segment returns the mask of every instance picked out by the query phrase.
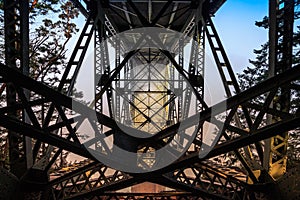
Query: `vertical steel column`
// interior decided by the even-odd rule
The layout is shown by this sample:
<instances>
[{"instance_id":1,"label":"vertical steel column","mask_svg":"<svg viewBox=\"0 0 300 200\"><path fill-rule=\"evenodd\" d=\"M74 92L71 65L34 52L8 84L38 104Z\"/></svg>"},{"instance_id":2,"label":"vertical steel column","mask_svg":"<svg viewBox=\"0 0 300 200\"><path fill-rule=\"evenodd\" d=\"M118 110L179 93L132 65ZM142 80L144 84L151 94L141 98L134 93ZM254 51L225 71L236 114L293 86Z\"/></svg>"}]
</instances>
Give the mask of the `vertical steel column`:
<instances>
[{"instance_id":1,"label":"vertical steel column","mask_svg":"<svg viewBox=\"0 0 300 200\"><path fill-rule=\"evenodd\" d=\"M199 83L199 87L197 87L197 90L201 97L204 99L204 75L205 57L205 33L203 25L199 22L197 28L199 29L197 30L198 34L197 39L196 37L198 44L197 52L196 71L195 73L197 78L197 82ZM203 105L201 102L197 101L197 112L199 112L203 111Z\"/></svg>"},{"instance_id":2,"label":"vertical steel column","mask_svg":"<svg viewBox=\"0 0 300 200\"><path fill-rule=\"evenodd\" d=\"M128 106L126 102L126 101L123 100L122 103L121 109L121 113L120 122L124 124L126 124L126 122L129 118L129 113L127 111L127 106ZM127 80L128 70L129 66L128 68L128 62L124 67L124 75L123 73L124 78L124 84L123 91L124 89L123 94L126 98L127 96L127 87L128 87L126 82L125 80Z\"/></svg>"},{"instance_id":3,"label":"vertical steel column","mask_svg":"<svg viewBox=\"0 0 300 200\"><path fill-rule=\"evenodd\" d=\"M276 56L276 49L278 37L276 31L277 17L276 12L277 14L278 0L269 0L269 61L268 78L275 76ZM264 140L265 145L264 148L264 159L263 166L266 171L269 171L270 165L270 158L271 142L271 138L267 138L269 139ZM267 115L267 124L272 124L272 115ZM273 107L273 103L272 101L270 106L271 108Z\"/></svg>"},{"instance_id":4,"label":"vertical steel column","mask_svg":"<svg viewBox=\"0 0 300 200\"><path fill-rule=\"evenodd\" d=\"M103 28L103 33L104 33L103 37L102 42L98 48L100 48L102 61L101 66L97 66L102 68L104 74L101 74L102 77L103 75L108 78L109 78L111 70L110 67L109 58L109 54L108 50L107 41L105 41L106 37L105 29L105 25ZM112 85L110 85L107 89L106 91L107 103L108 108L110 117L113 118L114 118L113 111L113 107L112 90Z\"/></svg>"},{"instance_id":5,"label":"vertical steel column","mask_svg":"<svg viewBox=\"0 0 300 200\"><path fill-rule=\"evenodd\" d=\"M178 96L177 115L177 120L180 121L181 121L183 117L182 110L184 109L183 106L183 77L178 71L178 90L177 95L180 95ZM178 63L179 65L183 70L184 66L184 39L182 36L179 40L178 55Z\"/></svg>"},{"instance_id":6,"label":"vertical steel column","mask_svg":"<svg viewBox=\"0 0 300 200\"><path fill-rule=\"evenodd\" d=\"M21 49L20 24L20 6L18 0L4 0L4 13L5 35L5 62L7 66L17 69L20 68ZM24 149L25 147L23 137L17 133L13 131L8 131L9 150L10 171L18 177L21 177L26 170L25 155ZM6 90L6 94L7 106L15 106L17 99L15 86L11 83L7 83ZM8 113L8 115L17 119L21 114L16 111L12 111ZM22 26L24 29L27 27ZM26 54L24 52L23 56Z\"/></svg>"},{"instance_id":7,"label":"vertical steel column","mask_svg":"<svg viewBox=\"0 0 300 200\"><path fill-rule=\"evenodd\" d=\"M196 12L195 21L194 33L192 47L189 72L190 76L192 76L194 86L196 90L204 102L204 74L205 44L205 25L201 22L203 22L202 9L202 4L200 4ZM203 103L198 100L196 102L196 110L199 114L202 110L203 112L204 107ZM198 141L202 141L203 130L201 126L196 136ZM195 148L201 148L199 147L195 146Z\"/></svg>"},{"instance_id":8,"label":"vertical steel column","mask_svg":"<svg viewBox=\"0 0 300 200\"><path fill-rule=\"evenodd\" d=\"M190 59L189 63L188 74L189 82L191 83L191 87L187 87L185 93L184 102L183 119L188 118L191 104L192 87L195 88L194 92L197 92L200 98L204 99L204 73L203 75L204 69L204 40L205 42L204 35L204 27L202 23L203 19L202 14L202 4L200 3L194 6L196 8L194 11L195 15L192 21L186 29L184 34L188 34L192 28L193 30L193 34L191 48ZM202 102L198 99L196 99L196 103L195 105L197 113L203 111L203 100ZM202 142L202 129L203 128L199 127L199 131L197 134L197 140Z\"/></svg>"},{"instance_id":9,"label":"vertical steel column","mask_svg":"<svg viewBox=\"0 0 300 200\"><path fill-rule=\"evenodd\" d=\"M178 88L173 88L176 92L177 90L176 95L178 95L177 108L177 121L179 122L183 120L184 120L184 113L182 113L186 110L189 111L189 109L185 108L184 105L184 98L188 98L186 97L187 96L183 97L183 87L184 81L186 81L182 75L181 75L178 70ZM184 43L185 38L183 37L182 36L179 40L178 55L178 63L182 70L184 69ZM184 138L179 137L181 138L178 139L179 145L183 146ZM174 86L176 87L176 85Z\"/></svg>"},{"instance_id":10,"label":"vertical steel column","mask_svg":"<svg viewBox=\"0 0 300 200\"><path fill-rule=\"evenodd\" d=\"M204 96L204 63L205 41L205 36L204 25L202 24L203 18L201 11L202 13L202 5L200 2L200 6L199 4L196 11L195 10L194 22L190 24L193 27L194 31L192 44L191 49L190 60L188 72L189 74L189 78L192 84L192 86L196 88L196 90L203 100ZM198 100L197 99L196 108L197 112L199 112L203 111L203 107L202 103ZM186 106L185 107L188 105L190 100L189 100L185 102ZM185 116L187 116L187 113L185 113Z\"/></svg>"},{"instance_id":11,"label":"vertical steel column","mask_svg":"<svg viewBox=\"0 0 300 200\"><path fill-rule=\"evenodd\" d=\"M20 34L21 42L20 40L21 48L21 57L20 64L24 75L29 76L30 70L30 68L29 63L30 65L29 56L29 2L27 1L20 1L20 30L21 36ZM28 137L25 137L25 145L26 163L28 170L33 164L32 139ZM23 120L28 123L30 123L30 121L28 116L25 110L23 110ZM24 92L27 99L28 101L30 98L30 92L26 89Z\"/></svg>"},{"instance_id":12,"label":"vertical steel column","mask_svg":"<svg viewBox=\"0 0 300 200\"><path fill-rule=\"evenodd\" d=\"M285 71L292 67L293 30L294 14L294 0L285 0L281 1L277 0L269 0L269 24L270 28L269 33L269 72L269 78ZM288 132L280 134L265 141L264 159L265 163L264 167L274 179L280 178L286 171L287 160ZM282 87L280 93L273 101L273 106L274 108L284 112L289 112L290 106L291 90L287 87ZM268 117L268 123L276 122L281 120L280 118Z\"/></svg>"},{"instance_id":13,"label":"vertical steel column","mask_svg":"<svg viewBox=\"0 0 300 200\"><path fill-rule=\"evenodd\" d=\"M174 100L170 102L169 106L168 117L167 124L168 126L173 124L177 123L176 113L176 109L175 100ZM171 63L170 64L168 68L169 74L169 80L175 80L175 74L174 65L173 67ZM174 93L175 84L174 82L176 81L170 81L170 86L171 90L168 92L170 92L169 99L173 98L175 94Z\"/></svg>"},{"instance_id":14,"label":"vertical steel column","mask_svg":"<svg viewBox=\"0 0 300 200\"><path fill-rule=\"evenodd\" d=\"M96 90L95 98L96 102L95 103L95 110L100 113L105 113L104 106L108 107L109 114L112 119L114 117L113 112L114 112L113 108L112 87L112 83L105 89L106 82L110 79L110 74L111 72L109 60L108 43L106 40L107 36L107 17L106 19L102 6L100 1L96 2L97 6L97 13L100 19L97 25L95 32L95 78L97 79L97 83L95 85L95 92ZM104 133L104 126L101 124L99 124L98 127L100 133ZM96 148L100 150L102 149L101 144L96 144ZM107 101L104 100L105 96ZM102 93L100 93L104 90L106 90ZM104 105L105 101L107 104Z\"/></svg>"},{"instance_id":15,"label":"vertical steel column","mask_svg":"<svg viewBox=\"0 0 300 200\"><path fill-rule=\"evenodd\" d=\"M102 83L97 81L102 80L102 78L101 76L104 72L103 67L102 63L103 63L102 59L103 59L101 52L101 48L100 48L103 37L104 31L104 25L103 23L99 23L95 31L95 53L94 58L95 56L95 63L94 61L95 67L95 91L95 99L97 98L97 94L101 91L102 86L101 85ZM101 96L95 103L95 110L100 113L103 113L103 97ZM101 123L98 127L100 133L103 133L103 128L104 128L102 124ZM96 149L102 148L96 144Z\"/></svg>"},{"instance_id":16,"label":"vertical steel column","mask_svg":"<svg viewBox=\"0 0 300 200\"><path fill-rule=\"evenodd\" d=\"M119 121L120 123L121 111L121 101L120 94L119 94L121 87L120 82L120 72L117 76L116 85L115 84L116 89L115 96L115 120ZM117 36L115 39L115 68L117 68L120 64L120 48L121 50L120 43L120 38Z\"/></svg>"},{"instance_id":17,"label":"vertical steel column","mask_svg":"<svg viewBox=\"0 0 300 200\"><path fill-rule=\"evenodd\" d=\"M131 61L127 63L125 67L124 74L125 80L130 80L124 82L125 87L124 88L124 95L131 103L133 100L133 96L130 90L133 86L131 81L134 77L133 70L133 61ZM131 113L131 106L128 106L131 104L125 100L123 100L124 116L124 124L129 126L133 123L131 123L132 118Z\"/></svg>"}]
</instances>

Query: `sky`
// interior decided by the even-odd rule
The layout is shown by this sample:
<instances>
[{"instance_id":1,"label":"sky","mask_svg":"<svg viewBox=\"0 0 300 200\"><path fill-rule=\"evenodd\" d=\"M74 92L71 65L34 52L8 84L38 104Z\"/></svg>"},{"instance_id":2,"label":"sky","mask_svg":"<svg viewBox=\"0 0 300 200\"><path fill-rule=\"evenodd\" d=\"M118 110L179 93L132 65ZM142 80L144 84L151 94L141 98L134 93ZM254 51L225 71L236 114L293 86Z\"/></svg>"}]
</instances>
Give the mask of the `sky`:
<instances>
[{"instance_id":1,"label":"sky","mask_svg":"<svg viewBox=\"0 0 300 200\"><path fill-rule=\"evenodd\" d=\"M255 26L255 21L259 21L263 19L264 16L268 15L268 0L247 0L243 1L235 0L227 0L217 12L212 19L232 67L235 74L240 73L248 66L252 66L249 63L249 59L255 59L254 49L259 49L268 39L268 31L262 28ZM206 80L205 96L210 99L212 105L225 99L226 97L223 85L213 58L207 41L206 49L205 66L205 82Z\"/></svg>"},{"instance_id":2,"label":"sky","mask_svg":"<svg viewBox=\"0 0 300 200\"><path fill-rule=\"evenodd\" d=\"M268 15L268 0L227 0L216 14L213 19L218 32L221 39L224 47L230 60L235 72L239 72L249 64L248 59L252 59L256 57L253 53L253 49L259 49L261 45L267 41L268 35L268 31L262 28L255 26L255 21L259 21L263 19L264 16Z\"/></svg>"}]
</instances>

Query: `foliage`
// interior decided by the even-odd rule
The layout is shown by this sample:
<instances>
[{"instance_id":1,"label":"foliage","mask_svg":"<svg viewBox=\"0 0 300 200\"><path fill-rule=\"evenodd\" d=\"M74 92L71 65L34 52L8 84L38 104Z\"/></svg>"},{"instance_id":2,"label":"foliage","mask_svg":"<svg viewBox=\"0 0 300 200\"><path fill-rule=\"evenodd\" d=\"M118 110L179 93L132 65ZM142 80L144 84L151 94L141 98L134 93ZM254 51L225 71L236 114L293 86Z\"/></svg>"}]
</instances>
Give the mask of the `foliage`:
<instances>
[{"instance_id":1,"label":"foliage","mask_svg":"<svg viewBox=\"0 0 300 200\"><path fill-rule=\"evenodd\" d=\"M29 47L30 71L30 75L33 79L46 84L51 87L56 88L59 82L61 76L61 72L63 72L68 60L66 53L67 53L67 46L71 38L78 30L74 21L78 16L80 14L70 1L66 0L29 0L29 11L30 13L29 18L30 24ZM3 1L0 0L0 62L4 62L5 58L4 53L4 24ZM7 134L5 129L0 129L0 159L7 161L7 154L5 154L7 147ZM40 120L43 121L43 114L49 105L50 104L44 104L41 106L33 108ZM1 94L0 105L4 106L5 92ZM74 91L74 95L79 98L83 97L81 92ZM40 97L36 95L31 97L32 99Z\"/></svg>"},{"instance_id":2,"label":"foliage","mask_svg":"<svg viewBox=\"0 0 300 200\"><path fill-rule=\"evenodd\" d=\"M268 42L263 44L260 49L254 50L256 57L254 60L249 60L250 66L246 67L242 72L243 73L238 74L238 79L242 90L245 90L259 83L268 78L268 54L269 46ZM300 132L297 128L297 130L290 131L289 136L289 145L288 152L289 158L290 163L296 160L300 160ZM293 36L293 65L300 64L300 26L297 26ZM290 112L295 112L297 108L299 108L300 103L299 100L300 96L300 92L296 90L291 90L291 101L290 105L291 107ZM268 17L264 17L262 21L254 23L258 26L267 29L269 28L268 21ZM263 104L266 94L255 99L253 102L259 104ZM300 14L297 10L295 13L295 20L299 19ZM296 1L296 5L299 7L300 1ZM257 112L251 112L250 113L255 115ZM299 86L300 81L296 81L296 82ZM280 94L278 92L276 99Z\"/></svg>"},{"instance_id":3,"label":"foliage","mask_svg":"<svg viewBox=\"0 0 300 200\"><path fill-rule=\"evenodd\" d=\"M78 30L72 20L78 16L78 12L69 1L61 2L56 0L54 1L42 1L41 3L37 3L30 15L31 22L34 29L30 34L31 41L30 42L30 54L31 76L35 79L44 82L52 87L59 82L59 75L66 64L67 59L66 56L66 46L73 34L78 31ZM33 20L37 20L40 17L42 17L39 27L35 25ZM56 14L56 18L51 18L52 14ZM59 7L58 4L62 4Z\"/></svg>"},{"instance_id":4,"label":"foliage","mask_svg":"<svg viewBox=\"0 0 300 200\"><path fill-rule=\"evenodd\" d=\"M269 46L267 42L266 44L261 45L261 48L257 50L253 50L256 55L256 56L255 60L249 60L249 62L252 66L248 67L242 71L244 72L242 73L237 75L240 83L241 90L245 90L251 87L264 80L268 77L268 50Z\"/></svg>"}]
</instances>

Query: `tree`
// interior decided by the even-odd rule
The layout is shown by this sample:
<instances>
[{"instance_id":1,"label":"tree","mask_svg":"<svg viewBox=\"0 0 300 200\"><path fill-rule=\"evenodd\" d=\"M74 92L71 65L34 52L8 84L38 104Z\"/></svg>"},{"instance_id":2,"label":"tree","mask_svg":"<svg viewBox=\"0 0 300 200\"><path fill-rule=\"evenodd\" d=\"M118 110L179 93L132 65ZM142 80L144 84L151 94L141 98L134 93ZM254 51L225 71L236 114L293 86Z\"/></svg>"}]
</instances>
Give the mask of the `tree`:
<instances>
[{"instance_id":1,"label":"tree","mask_svg":"<svg viewBox=\"0 0 300 200\"><path fill-rule=\"evenodd\" d=\"M30 53L31 75L34 79L45 83L51 86L55 86L59 81L59 75L63 69L67 62L66 51L67 51L66 46L73 34L78 31L75 24L71 21L78 16L78 12L70 1L64 1L52 0L50 1L42 1L31 7L30 22L32 27L35 27L30 34ZM41 25L37 26L35 24L41 19ZM46 16L56 15L56 17L52 18Z\"/></svg>"},{"instance_id":2,"label":"tree","mask_svg":"<svg viewBox=\"0 0 300 200\"><path fill-rule=\"evenodd\" d=\"M246 67L242 72L243 73L238 74L238 79L242 90L246 90L264 80L268 79L268 67L269 43L267 42L260 47L262 48L254 50L256 56L255 60L249 60L250 66ZM289 132L289 143L288 154L290 163L289 164L289 168L296 161L300 161L300 130L297 129ZM297 26L297 29L293 36L293 65L300 64L300 26ZM291 112L295 112L298 107L299 109L300 101L299 103L300 92L296 90L291 90ZM268 17L264 17L263 20L255 23L259 27L267 29L269 28ZM267 94L264 94L253 100L254 103L262 105ZM295 12L294 20L299 19L299 12ZM276 98L280 97L279 93L275 96L274 103L276 103ZM300 2L296 1L296 6L300 6ZM251 114L255 115L256 111L252 111ZM299 85L300 81L294 82ZM278 45L282 45L282 42Z\"/></svg>"},{"instance_id":3,"label":"tree","mask_svg":"<svg viewBox=\"0 0 300 200\"><path fill-rule=\"evenodd\" d=\"M36 0L29 0L29 10L30 14L29 18L30 22L30 36L29 47L30 53L29 57L30 61L30 76L36 80L46 84L51 87L56 88L59 82L61 76L61 72L63 72L68 60L66 53L67 51L67 45L70 41L71 38L78 30L74 21L78 16L80 14L70 1L66 0L46 0L42 1ZM0 131L0 158L8 167L7 144L7 134L6 130L1 128ZM0 0L0 62L4 62L5 57L4 54L4 28L3 1ZM43 104L42 106L38 106L33 109L38 115L42 124L44 118L43 115L49 104ZM0 103L2 104L5 100L5 83L0 86ZM82 97L80 92L75 91L75 95ZM37 98L39 95L30 94L33 95L31 99Z\"/></svg>"}]
</instances>

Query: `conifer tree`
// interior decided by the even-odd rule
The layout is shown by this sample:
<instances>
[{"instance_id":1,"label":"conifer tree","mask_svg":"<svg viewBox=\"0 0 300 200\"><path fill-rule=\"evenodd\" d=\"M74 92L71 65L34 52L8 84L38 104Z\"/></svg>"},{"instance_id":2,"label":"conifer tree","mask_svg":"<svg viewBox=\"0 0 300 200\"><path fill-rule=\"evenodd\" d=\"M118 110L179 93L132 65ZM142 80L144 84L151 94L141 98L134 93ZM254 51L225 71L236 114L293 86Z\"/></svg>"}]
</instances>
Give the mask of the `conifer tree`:
<instances>
[{"instance_id":1,"label":"conifer tree","mask_svg":"<svg viewBox=\"0 0 300 200\"><path fill-rule=\"evenodd\" d=\"M250 66L247 66L238 76L239 83L242 90L245 90L265 80L269 77L268 75L269 65L268 61L269 49L269 43L267 42L258 49L255 49L254 52L256 56L254 60L249 60ZM300 130L297 129L289 132L289 145L288 149L289 163L290 168L295 162L300 161ZM300 64L300 26L297 26L293 36L293 66ZM300 94L299 90L291 90L291 112L295 112L297 108L299 108L300 104L299 100ZM268 17L264 17L262 21L255 22L255 25L262 28L267 29L269 28ZM265 95L261 95L252 102L262 105L265 99ZM296 10L294 18L296 23L300 16L300 12ZM295 1L296 8L300 6L300 1ZM295 81L299 86L300 80ZM255 114L255 111L251 111L250 114ZM277 97L280 95L278 93Z\"/></svg>"}]
</instances>

